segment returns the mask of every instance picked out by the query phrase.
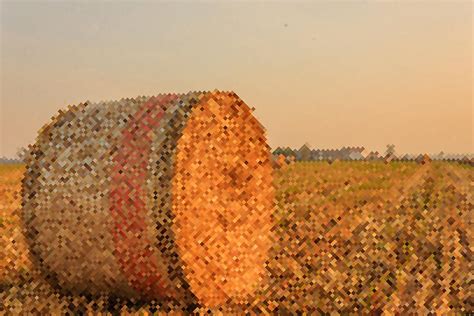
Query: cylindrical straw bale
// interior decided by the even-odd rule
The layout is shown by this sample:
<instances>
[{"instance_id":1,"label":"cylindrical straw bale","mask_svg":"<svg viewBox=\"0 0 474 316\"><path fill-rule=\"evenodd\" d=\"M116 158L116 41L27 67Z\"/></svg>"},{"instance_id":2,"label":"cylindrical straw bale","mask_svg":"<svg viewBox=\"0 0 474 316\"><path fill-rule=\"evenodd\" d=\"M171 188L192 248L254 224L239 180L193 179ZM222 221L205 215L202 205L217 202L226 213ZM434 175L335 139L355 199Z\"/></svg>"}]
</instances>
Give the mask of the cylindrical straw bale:
<instances>
[{"instance_id":1,"label":"cylindrical straw bale","mask_svg":"<svg viewBox=\"0 0 474 316\"><path fill-rule=\"evenodd\" d=\"M23 183L23 217L33 259L52 284L70 293L108 294L157 300L162 297L185 299L190 295L206 306L214 306L229 301L243 303L254 293L264 273L264 266L271 241L271 215L273 207L272 170L269 150L262 127L252 114L250 109L234 92L214 92L162 95L109 102L87 103L69 107L41 130L27 160L27 170Z\"/></svg>"}]
</instances>

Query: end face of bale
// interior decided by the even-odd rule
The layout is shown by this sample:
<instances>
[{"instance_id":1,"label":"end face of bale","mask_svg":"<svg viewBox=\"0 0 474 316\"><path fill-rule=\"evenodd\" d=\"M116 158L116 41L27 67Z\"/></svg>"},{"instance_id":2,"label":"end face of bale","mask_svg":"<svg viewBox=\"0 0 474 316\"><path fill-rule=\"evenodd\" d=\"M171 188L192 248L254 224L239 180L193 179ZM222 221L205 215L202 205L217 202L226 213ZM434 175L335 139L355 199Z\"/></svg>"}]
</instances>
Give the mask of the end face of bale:
<instances>
[{"instance_id":1,"label":"end face of bale","mask_svg":"<svg viewBox=\"0 0 474 316\"><path fill-rule=\"evenodd\" d=\"M172 188L175 239L178 245L181 259L184 263L184 272L191 288L202 304L210 306L223 303L230 299L234 302L245 303L254 292L264 273L264 265L271 242L270 234L273 205L272 168L269 149L266 143L263 128L253 116L248 106L233 93L213 92L200 97L198 102L194 107L177 145L175 161L175 175Z\"/></svg>"}]
</instances>

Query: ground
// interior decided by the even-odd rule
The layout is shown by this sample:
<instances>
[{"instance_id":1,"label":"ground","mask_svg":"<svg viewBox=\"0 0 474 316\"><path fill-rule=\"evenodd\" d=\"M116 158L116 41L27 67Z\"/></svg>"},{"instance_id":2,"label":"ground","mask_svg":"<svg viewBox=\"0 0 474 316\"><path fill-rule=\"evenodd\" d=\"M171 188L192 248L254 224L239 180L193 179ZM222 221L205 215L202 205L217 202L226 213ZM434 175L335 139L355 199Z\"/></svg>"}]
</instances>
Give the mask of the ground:
<instances>
[{"instance_id":1,"label":"ground","mask_svg":"<svg viewBox=\"0 0 474 316\"><path fill-rule=\"evenodd\" d=\"M470 279L472 256L472 231L468 225L472 224L474 168L456 163L438 162L419 164L412 162L336 162L331 164L324 162L299 162L275 171L276 206L274 216L274 244L267 262L268 275L249 306L227 306L233 311L249 310L255 312L288 313L323 313L427 314L432 311L441 314L468 313L474 311ZM42 313L77 312L144 313L197 308L189 306L180 307L177 302L139 303L111 299L61 296L37 275L29 260L19 217L21 182L24 165L0 165L0 249L6 249L0 255L0 311L14 314L24 312Z\"/></svg>"}]
</instances>

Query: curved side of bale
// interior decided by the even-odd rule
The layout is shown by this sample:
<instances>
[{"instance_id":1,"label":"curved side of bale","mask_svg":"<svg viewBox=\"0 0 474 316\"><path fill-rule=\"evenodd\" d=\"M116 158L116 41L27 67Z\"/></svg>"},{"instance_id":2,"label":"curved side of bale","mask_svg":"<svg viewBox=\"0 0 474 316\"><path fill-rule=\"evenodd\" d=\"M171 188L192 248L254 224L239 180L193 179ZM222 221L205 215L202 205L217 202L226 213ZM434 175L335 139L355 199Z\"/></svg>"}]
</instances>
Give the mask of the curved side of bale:
<instances>
[{"instance_id":1,"label":"curved side of bale","mask_svg":"<svg viewBox=\"0 0 474 316\"><path fill-rule=\"evenodd\" d=\"M89 104L87 102L74 106L68 106L68 110L64 111L60 110L58 114L51 118L51 123L44 125L39 131L35 143L29 146L29 150L23 159L26 166L25 174L22 180L22 206L21 215L23 226L23 231L29 250L29 255L34 267L39 270L48 281L53 284L59 284L58 275L50 271L47 265L42 258L48 250L44 246L37 243L38 236L42 234L43 225L38 225L37 209L45 206L41 196L48 193L46 188L42 185L47 181L43 173L51 167L51 162L47 157L50 152L48 147L54 140L54 130L68 123L85 110Z\"/></svg>"},{"instance_id":2,"label":"curved side of bale","mask_svg":"<svg viewBox=\"0 0 474 316\"><path fill-rule=\"evenodd\" d=\"M252 115L249 107L233 93L216 92L202 95L192 111L177 145L172 194L173 194L174 231L186 277L194 294L206 305L217 305L230 300L240 303L245 303L255 290L264 273L264 265L271 242L271 217L273 206L272 169L269 148L266 142L263 128Z\"/></svg>"},{"instance_id":3,"label":"curved side of bale","mask_svg":"<svg viewBox=\"0 0 474 316\"><path fill-rule=\"evenodd\" d=\"M113 225L109 212L109 207L107 199L111 178L112 158L118 149L122 129L126 126L130 116L147 98L127 99L115 102L82 105L73 107L57 116L52 123L41 130L27 163L27 173L25 177L23 197L23 214L27 236L34 259L47 279L55 286L73 293L89 292L95 294L120 292L121 295L136 296L136 294L122 275L115 259L112 236L109 232Z\"/></svg>"},{"instance_id":4,"label":"curved side of bale","mask_svg":"<svg viewBox=\"0 0 474 316\"><path fill-rule=\"evenodd\" d=\"M175 238L173 223L175 219L172 209L172 182L175 172L174 164L177 144L192 108L199 100L195 97L191 97L183 95L164 105L163 125L152 134L148 175L145 186L148 193L148 216L150 220L149 233L151 237L153 247L167 269L165 279L169 281L167 287L168 296L184 299L189 302L194 302L196 298L191 294L187 280L182 268L184 264L179 256Z\"/></svg>"},{"instance_id":5,"label":"curved side of bale","mask_svg":"<svg viewBox=\"0 0 474 316\"><path fill-rule=\"evenodd\" d=\"M143 298L154 299L161 297L171 297L188 300L194 299L188 291L188 287L181 269L182 264L177 254L171 223L172 223L170 184L173 173L173 158L176 141L180 134L180 128L185 122L181 114L184 110L180 95L167 95L150 98L132 117L128 125L122 132L122 139L119 145L120 150L113 159L114 163L110 192L110 212L114 221L113 235L115 255L123 275L136 292Z\"/></svg>"}]
</instances>

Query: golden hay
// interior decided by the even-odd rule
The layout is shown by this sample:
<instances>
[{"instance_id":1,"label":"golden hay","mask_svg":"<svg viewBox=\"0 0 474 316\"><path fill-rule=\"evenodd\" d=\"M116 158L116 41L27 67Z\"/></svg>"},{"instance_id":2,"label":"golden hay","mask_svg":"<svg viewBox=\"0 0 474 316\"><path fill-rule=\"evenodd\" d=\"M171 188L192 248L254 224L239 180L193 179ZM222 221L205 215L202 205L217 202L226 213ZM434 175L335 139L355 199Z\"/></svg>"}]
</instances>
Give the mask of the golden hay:
<instances>
[{"instance_id":1,"label":"golden hay","mask_svg":"<svg viewBox=\"0 0 474 316\"><path fill-rule=\"evenodd\" d=\"M244 303L257 286L264 273L264 265L270 245L271 216L273 208L272 169L263 128L252 115L248 106L233 93L215 91L203 93L172 94L92 104L81 104L61 113L41 131L27 161L27 170L23 185L23 215L29 244L35 263L53 285L71 293L110 294L133 298L156 299L166 296L182 300L196 300L207 307L229 301Z\"/></svg>"}]
</instances>

